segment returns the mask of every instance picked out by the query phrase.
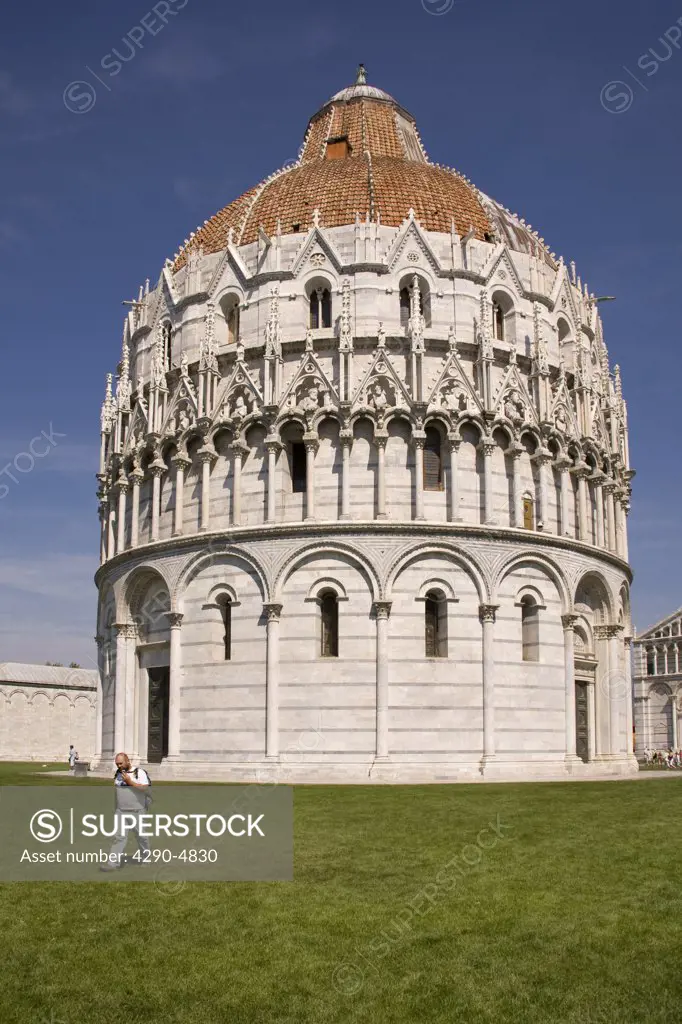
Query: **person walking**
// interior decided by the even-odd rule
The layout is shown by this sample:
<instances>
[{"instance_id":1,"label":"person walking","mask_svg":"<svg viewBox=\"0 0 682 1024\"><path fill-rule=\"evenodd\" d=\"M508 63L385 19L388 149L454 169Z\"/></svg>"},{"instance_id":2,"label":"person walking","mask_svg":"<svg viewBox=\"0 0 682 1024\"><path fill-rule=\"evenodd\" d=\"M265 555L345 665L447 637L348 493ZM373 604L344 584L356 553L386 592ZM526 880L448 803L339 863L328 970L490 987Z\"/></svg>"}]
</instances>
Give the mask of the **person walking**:
<instances>
[{"instance_id":1,"label":"person walking","mask_svg":"<svg viewBox=\"0 0 682 1024\"><path fill-rule=\"evenodd\" d=\"M116 768L114 779L116 802L117 833L109 855L109 863L101 867L102 871L112 871L121 868L126 862L125 853L129 831L134 832L139 850L141 864L148 863L149 845L147 837L140 834L139 816L145 812L151 801L149 790L151 781L146 771L140 767L133 767L126 752L116 754L115 762ZM132 827L124 828L123 813L130 822L130 815L134 817L135 823Z\"/></svg>"},{"instance_id":2,"label":"person walking","mask_svg":"<svg viewBox=\"0 0 682 1024\"><path fill-rule=\"evenodd\" d=\"M75 764L78 759L78 754L73 744L69 746L68 758L69 768L72 773L75 768Z\"/></svg>"}]
</instances>

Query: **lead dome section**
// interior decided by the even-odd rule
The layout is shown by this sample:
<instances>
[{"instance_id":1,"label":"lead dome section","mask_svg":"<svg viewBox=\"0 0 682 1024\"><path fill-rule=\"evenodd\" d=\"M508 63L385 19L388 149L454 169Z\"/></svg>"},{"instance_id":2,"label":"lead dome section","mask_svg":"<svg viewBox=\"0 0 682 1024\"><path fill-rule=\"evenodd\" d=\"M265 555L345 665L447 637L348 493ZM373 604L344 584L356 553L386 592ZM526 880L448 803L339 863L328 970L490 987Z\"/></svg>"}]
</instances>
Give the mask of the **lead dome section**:
<instances>
[{"instance_id":1,"label":"lead dome section","mask_svg":"<svg viewBox=\"0 0 682 1024\"><path fill-rule=\"evenodd\" d=\"M330 100L310 121L298 163L273 175L204 224L129 307L116 383L108 377L101 421L99 619L103 701L102 754L122 748L161 762L161 772L254 779L264 772L301 780L416 780L632 770L632 711L628 686L630 625L627 529L631 478L626 410L618 366L611 369L597 303L572 266L553 256L533 231L455 172L430 164L412 117L391 97L360 81Z\"/></svg>"}]
</instances>

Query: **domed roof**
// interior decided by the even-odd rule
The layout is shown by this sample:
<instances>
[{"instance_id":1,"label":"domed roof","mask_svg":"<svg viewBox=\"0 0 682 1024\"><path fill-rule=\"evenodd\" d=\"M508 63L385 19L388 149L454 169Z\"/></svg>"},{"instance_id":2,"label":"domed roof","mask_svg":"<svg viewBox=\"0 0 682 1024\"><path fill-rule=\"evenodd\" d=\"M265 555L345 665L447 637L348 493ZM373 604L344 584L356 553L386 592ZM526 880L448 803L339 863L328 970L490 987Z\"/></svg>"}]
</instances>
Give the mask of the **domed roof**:
<instances>
[{"instance_id":1,"label":"domed roof","mask_svg":"<svg viewBox=\"0 0 682 1024\"><path fill-rule=\"evenodd\" d=\"M504 240L512 249L536 254L554 262L538 238L523 222L486 196L457 171L430 163L412 116L387 93L366 83L366 73L362 65L355 84L337 93L310 120L297 163L281 169L217 213L194 233L175 258L175 271L184 265L188 247L200 246L206 254L224 250L231 232L234 245L243 245L255 241L261 226L270 236L279 229L283 234L306 233L317 209L321 226L329 228L349 225L366 216L388 226L399 227L412 210L425 230L450 233L453 223L458 234L473 232L478 240Z\"/></svg>"}]
</instances>

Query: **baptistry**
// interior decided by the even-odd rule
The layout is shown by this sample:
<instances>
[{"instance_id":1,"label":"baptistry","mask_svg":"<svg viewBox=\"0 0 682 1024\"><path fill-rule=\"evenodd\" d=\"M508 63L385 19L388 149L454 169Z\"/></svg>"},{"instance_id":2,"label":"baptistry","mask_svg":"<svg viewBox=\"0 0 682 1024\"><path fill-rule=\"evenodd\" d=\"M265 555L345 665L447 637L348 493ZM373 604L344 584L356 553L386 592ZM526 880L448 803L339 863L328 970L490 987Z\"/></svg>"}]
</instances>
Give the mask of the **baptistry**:
<instances>
[{"instance_id":1,"label":"baptistry","mask_svg":"<svg viewBox=\"0 0 682 1024\"><path fill-rule=\"evenodd\" d=\"M596 296L526 222L484 194L458 171L430 162L413 117L392 96L368 83L362 66L355 84L331 97L310 119L298 157L205 221L128 306L115 387L109 374L101 419L98 649L101 681L98 757L103 765L120 749L155 766L155 777L316 782L402 782L634 772L630 670L631 629L626 519L630 494L627 418L618 365L610 368Z\"/></svg>"}]
</instances>

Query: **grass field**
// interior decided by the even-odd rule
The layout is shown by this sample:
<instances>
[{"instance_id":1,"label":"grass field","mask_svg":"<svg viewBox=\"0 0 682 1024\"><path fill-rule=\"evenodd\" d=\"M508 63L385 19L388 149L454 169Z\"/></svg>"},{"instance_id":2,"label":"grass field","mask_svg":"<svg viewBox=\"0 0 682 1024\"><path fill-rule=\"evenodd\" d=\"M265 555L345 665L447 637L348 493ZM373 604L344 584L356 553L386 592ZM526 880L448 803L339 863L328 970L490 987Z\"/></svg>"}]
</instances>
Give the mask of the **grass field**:
<instances>
[{"instance_id":1,"label":"grass field","mask_svg":"<svg viewBox=\"0 0 682 1024\"><path fill-rule=\"evenodd\" d=\"M678 862L681 837L682 785L673 779L622 782L408 787L296 787L295 883L190 884L173 896L151 884L81 885L61 883L0 885L0 1019L3 1024L261 1024L383 1024L481 1022L533 1024L669 1024L682 1020L682 903ZM32 766L0 765L2 785L45 783Z\"/></svg>"}]
</instances>

